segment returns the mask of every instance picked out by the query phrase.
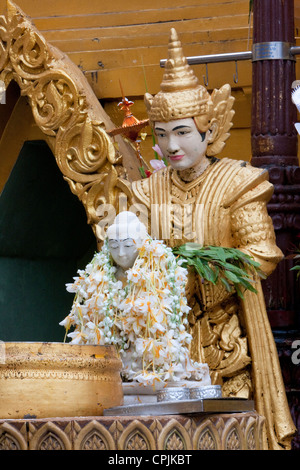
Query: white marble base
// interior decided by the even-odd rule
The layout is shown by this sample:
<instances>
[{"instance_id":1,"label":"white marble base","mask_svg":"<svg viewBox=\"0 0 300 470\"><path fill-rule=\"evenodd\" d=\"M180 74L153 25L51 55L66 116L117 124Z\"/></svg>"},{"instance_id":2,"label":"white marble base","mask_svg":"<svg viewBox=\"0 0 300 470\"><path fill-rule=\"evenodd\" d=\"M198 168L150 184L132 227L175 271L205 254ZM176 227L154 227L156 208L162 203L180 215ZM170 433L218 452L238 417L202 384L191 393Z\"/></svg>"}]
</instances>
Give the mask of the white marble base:
<instances>
[{"instance_id":1,"label":"white marble base","mask_svg":"<svg viewBox=\"0 0 300 470\"><path fill-rule=\"evenodd\" d=\"M155 387L150 385L146 386L143 384L136 382L129 382L127 383L123 383L124 405L140 404L155 403L157 402L156 392L161 389L166 385L164 384L157 384Z\"/></svg>"},{"instance_id":2,"label":"white marble base","mask_svg":"<svg viewBox=\"0 0 300 470\"><path fill-rule=\"evenodd\" d=\"M205 382L184 380L184 381L173 382L163 383L158 383L154 386L150 385L146 385L136 382L125 382L122 384L123 388L124 400L124 406L129 405L157 403L157 392L158 392L167 388L175 388L173 387L194 389L200 387L205 387L211 384Z\"/></svg>"}]
</instances>

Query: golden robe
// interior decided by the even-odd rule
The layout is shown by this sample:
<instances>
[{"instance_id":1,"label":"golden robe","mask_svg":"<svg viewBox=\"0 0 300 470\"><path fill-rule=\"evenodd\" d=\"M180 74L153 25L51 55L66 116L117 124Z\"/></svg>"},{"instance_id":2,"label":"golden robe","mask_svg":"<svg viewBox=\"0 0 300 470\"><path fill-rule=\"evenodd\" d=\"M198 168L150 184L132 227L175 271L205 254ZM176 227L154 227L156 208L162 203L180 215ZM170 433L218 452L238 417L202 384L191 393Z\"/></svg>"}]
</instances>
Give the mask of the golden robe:
<instances>
[{"instance_id":1,"label":"golden robe","mask_svg":"<svg viewBox=\"0 0 300 470\"><path fill-rule=\"evenodd\" d=\"M220 160L212 159L212 163L200 177L188 183L182 181L175 170L169 167L153 174L150 178L134 182L133 186L134 202L143 205L147 213L150 224L149 233L172 247L188 242L194 242L212 246L235 247L249 254L261 264L261 269L269 276L283 256L281 251L276 245L272 221L267 212L266 206L273 193L273 187L268 180L268 172L254 167L245 162L225 158ZM193 359L208 363L213 383L222 383L223 396L254 399L257 412L266 418L265 447L271 449L290 448L290 442L295 429L289 410L276 347L268 318L260 281L257 278L255 286L257 293L245 291L243 301L234 293L229 293L220 283L215 286L190 273L190 278L187 288L187 296L191 309L189 320L193 338L191 353Z\"/></svg>"}]
</instances>

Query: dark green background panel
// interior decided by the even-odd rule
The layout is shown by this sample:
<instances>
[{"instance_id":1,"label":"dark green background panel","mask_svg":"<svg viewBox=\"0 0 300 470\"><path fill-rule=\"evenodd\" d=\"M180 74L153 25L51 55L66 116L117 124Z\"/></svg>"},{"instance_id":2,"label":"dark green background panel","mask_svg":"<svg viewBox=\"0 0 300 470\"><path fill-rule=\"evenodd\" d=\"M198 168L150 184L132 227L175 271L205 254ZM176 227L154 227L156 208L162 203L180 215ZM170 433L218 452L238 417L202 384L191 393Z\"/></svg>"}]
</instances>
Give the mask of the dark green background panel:
<instances>
[{"instance_id":1,"label":"dark green background panel","mask_svg":"<svg viewBox=\"0 0 300 470\"><path fill-rule=\"evenodd\" d=\"M87 223L86 214L82 204L72 193L57 166L53 155L46 142L25 142L13 170L0 197L0 341L62 341L64 337L64 329L57 324L70 312L73 296L65 291L65 284L72 281L78 268L83 268L93 255L96 248L96 241L91 228Z\"/></svg>"}]
</instances>

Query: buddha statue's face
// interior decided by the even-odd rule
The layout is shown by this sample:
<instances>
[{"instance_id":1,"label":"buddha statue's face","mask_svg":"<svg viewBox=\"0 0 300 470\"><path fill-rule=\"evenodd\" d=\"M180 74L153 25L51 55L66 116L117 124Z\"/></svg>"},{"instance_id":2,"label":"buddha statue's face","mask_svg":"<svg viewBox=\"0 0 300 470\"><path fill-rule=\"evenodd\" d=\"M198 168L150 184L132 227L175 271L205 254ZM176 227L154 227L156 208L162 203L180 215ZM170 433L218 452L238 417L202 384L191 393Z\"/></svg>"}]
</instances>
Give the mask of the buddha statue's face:
<instances>
[{"instance_id":1,"label":"buddha statue's face","mask_svg":"<svg viewBox=\"0 0 300 470\"><path fill-rule=\"evenodd\" d=\"M155 122L155 132L158 144L164 156L172 167L177 170L185 170L196 166L205 158L208 142L208 133L200 133L195 124L194 120L191 118L187 118L166 122Z\"/></svg>"},{"instance_id":2,"label":"buddha statue's face","mask_svg":"<svg viewBox=\"0 0 300 470\"><path fill-rule=\"evenodd\" d=\"M127 238L125 239L109 239L108 242L109 250L113 259L117 266L121 267L125 271L132 267L138 255L138 245L136 241L131 238Z\"/></svg>"}]
</instances>

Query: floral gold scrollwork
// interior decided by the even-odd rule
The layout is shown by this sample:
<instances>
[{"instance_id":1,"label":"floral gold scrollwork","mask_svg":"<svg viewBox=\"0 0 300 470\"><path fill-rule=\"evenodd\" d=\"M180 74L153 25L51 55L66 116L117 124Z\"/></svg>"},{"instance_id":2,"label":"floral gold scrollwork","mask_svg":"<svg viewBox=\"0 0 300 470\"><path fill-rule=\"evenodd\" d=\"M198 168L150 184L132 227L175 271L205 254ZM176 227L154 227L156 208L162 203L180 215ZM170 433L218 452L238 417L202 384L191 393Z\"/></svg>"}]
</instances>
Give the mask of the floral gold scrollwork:
<instances>
[{"instance_id":1,"label":"floral gold scrollwork","mask_svg":"<svg viewBox=\"0 0 300 470\"><path fill-rule=\"evenodd\" d=\"M48 450L46 451L53 450L65 450L65 449L61 440L55 435L51 433L49 433L43 440L40 444L39 450Z\"/></svg>"},{"instance_id":2,"label":"floral gold scrollwork","mask_svg":"<svg viewBox=\"0 0 300 470\"><path fill-rule=\"evenodd\" d=\"M74 118L84 106L84 100L78 95L75 84L65 72L61 71L47 72L38 79L33 82L31 86L26 89L26 95L30 98L33 114L36 122L43 132L48 135L54 136L59 128L64 126L64 128L73 124Z\"/></svg>"},{"instance_id":3,"label":"floral gold scrollwork","mask_svg":"<svg viewBox=\"0 0 300 470\"><path fill-rule=\"evenodd\" d=\"M93 419L86 424L82 427L76 420L74 423L74 432L73 436L74 442L73 446L74 450L112 450L114 447L115 440L113 436L113 432L108 431L104 425L98 421Z\"/></svg>"},{"instance_id":4,"label":"floral gold scrollwork","mask_svg":"<svg viewBox=\"0 0 300 470\"><path fill-rule=\"evenodd\" d=\"M27 29L26 21L20 23L19 22L13 30L11 35L12 39L10 51L10 58L14 65L15 72L23 78L31 80L33 75L37 75L43 73L48 66L47 65L51 56L45 40L37 31ZM13 27L15 22L13 18L11 25Z\"/></svg>"},{"instance_id":5,"label":"floral gold scrollwork","mask_svg":"<svg viewBox=\"0 0 300 470\"><path fill-rule=\"evenodd\" d=\"M41 426L36 426L34 422L30 422L28 426L28 432L29 450L44 450L48 451L55 450L71 450L72 445L69 427L67 425L64 430L59 424L52 421L46 421L41 423Z\"/></svg>"},{"instance_id":6,"label":"floral gold scrollwork","mask_svg":"<svg viewBox=\"0 0 300 470\"><path fill-rule=\"evenodd\" d=\"M24 426L20 427L16 426L11 422L4 422L0 424L0 450L27 450L26 433L26 427Z\"/></svg>"},{"instance_id":7,"label":"floral gold scrollwork","mask_svg":"<svg viewBox=\"0 0 300 470\"><path fill-rule=\"evenodd\" d=\"M8 55L8 40L7 21L5 17L1 15L0 20L0 70L2 70L5 66L7 61Z\"/></svg>"},{"instance_id":8,"label":"floral gold scrollwork","mask_svg":"<svg viewBox=\"0 0 300 470\"><path fill-rule=\"evenodd\" d=\"M205 450L216 450L217 448L216 440L212 432L209 428L206 428L201 434L199 438L198 445L198 449Z\"/></svg>"},{"instance_id":9,"label":"floral gold scrollwork","mask_svg":"<svg viewBox=\"0 0 300 470\"><path fill-rule=\"evenodd\" d=\"M88 117L82 122L78 122L74 125L65 129L60 129L57 136L56 147L57 162L64 175L77 182L84 183L95 181L100 179L98 172L107 162L114 162L114 148L112 143L99 123L94 123Z\"/></svg>"},{"instance_id":10,"label":"floral gold scrollwork","mask_svg":"<svg viewBox=\"0 0 300 470\"><path fill-rule=\"evenodd\" d=\"M18 443L13 437L6 434L5 434L1 436L0 441L0 450L20 450Z\"/></svg>"},{"instance_id":11,"label":"floral gold scrollwork","mask_svg":"<svg viewBox=\"0 0 300 470\"><path fill-rule=\"evenodd\" d=\"M246 437L247 447L248 450L254 450L256 449L255 434L255 428L253 424L248 432Z\"/></svg>"},{"instance_id":12,"label":"floral gold scrollwork","mask_svg":"<svg viewBox=\"0 0 300 470\"><path fill-rule=\"evenodd\" d=\"M127 443L126 446L126 450L149 450L149 444L148 444L146 439L140 432L136 432L129 438Z\"/></svg>"},{"instance_id":13,"label":"floral gold scrollwork","mask_svg":"<svg viewBox=\"0 0 300 470\"><path fill-rule=\"evenodd\" d=\"M229 136L229 131L232 126L232 119L234 115L234 112L232 108L234 100L230 93L230 89L229 85L224 85L218 90L214 90L211 96L212 101L213 105L213 111L211 121L211 129L214 134L214 138L212 144L208 146L207 154L210 156L220 153L224 146L226 141Z\"/></svg>"},{"instance_id":14,"label":"floral gold scrollwork","mask_svg":"<svg viewBox=\"0 0 300 470\"><path fill-rule=\"evenodd\" d=\"M88 437L82 447L83 450L107 450L107 448L102 438L103 437L96 432L95 433Z\"/></svg>"},{"instance_id":15,"label":"floral gold scrollwork","mask_svg":"<svg viewBox=\"0 0 300 470\"><path fill-rule=\"evenodd\" d=\"M177 429L174 429L169 435L166 440L165 445L165 449L169 451L171 450L175 450L177 451L186 449L186 445L183 438Z\"/></svg>"},{"instance_id":16,"label":"floral gold scrollwork","mask_svg":"<svg viewBox=\"0 0 300 470\"><path fill-rule=\"evenodd\" d=\"M208 363L213 376L216 370L218 379L222 376L223 384L223 394L226 396L236 396L249 398L251 387L251 381L245 370L246 366L251 362L248 352L247 338L243 334L242 328L237 313L237 307L231 300L224 306L219 305L212 309L205 312L201 320L201 329L205 359Z\"/></svg>"},{"instance_id":17,"label":"floral gold scrollwork","mask_svg":"<svg viewBox=\"0 0 300 470\"><path fill-rule=\"evenodd\" d=\"M233 428L228 434L226 438L225 449L228 450L241 450L241 444L239 434L236 428Z\"/></svg>"},{"instance_id":18,"label":"floral gold scrollwork","mask_svg":"<svg viewBox=\"0 0 300 470\"><path fill-rule=\"evenodd\" d=\"M122 165L122 157L116 149L111 138L106 131L105 119L110 122L91 90L84 76L66 56L49 44L20 9L12 1L7 1L7 16L0 16L0 78L8 86L11 80L17 81L22 95L28 97L36 124L42 131L53 152L59 167L71 190L81 201L85 208L88 220L97 236L97 225L102 218L97 211L101 204L117 204L120 192L130 196L130 191L126 173Z\"/></svg>"}]
</instances>

